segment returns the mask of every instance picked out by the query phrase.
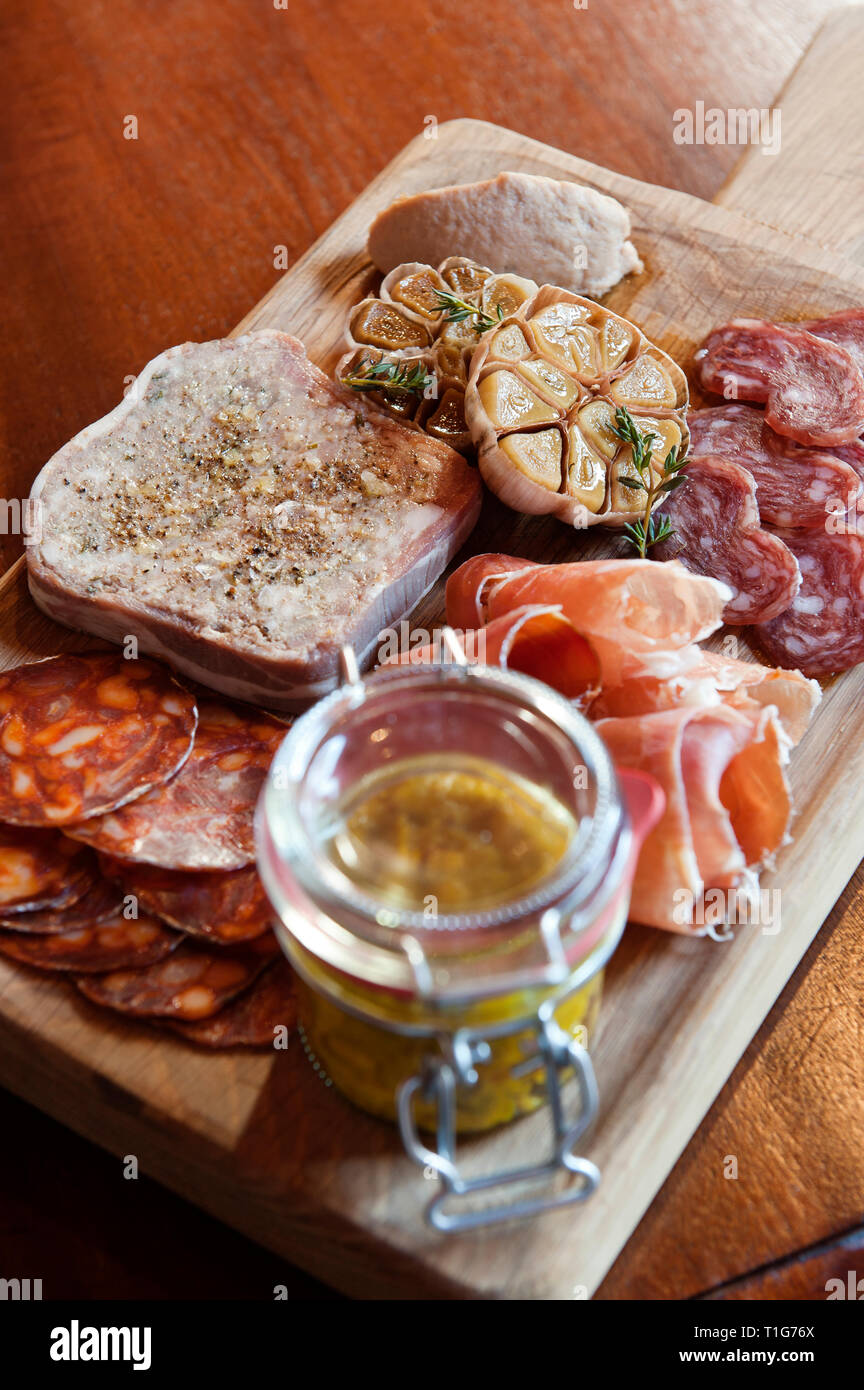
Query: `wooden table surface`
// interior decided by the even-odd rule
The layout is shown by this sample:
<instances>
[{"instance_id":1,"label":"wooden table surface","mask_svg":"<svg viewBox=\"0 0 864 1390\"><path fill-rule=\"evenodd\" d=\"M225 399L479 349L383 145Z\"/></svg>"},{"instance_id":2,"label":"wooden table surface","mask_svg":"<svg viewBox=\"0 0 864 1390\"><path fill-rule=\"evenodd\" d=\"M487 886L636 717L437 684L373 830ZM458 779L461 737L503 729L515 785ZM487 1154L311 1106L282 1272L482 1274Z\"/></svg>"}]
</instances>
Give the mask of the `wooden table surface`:
<instances>
[{"instance_id":1,"label":"wooden table surface","mask_svg":"<svg viewBox=\"0 0 864 1390\"><path fill-rule=\"evenodd\" d=\"M620 0L475 0L470 8L451 0L428 7L372 7L341 0L30 0L0 16L6 74L0 120L3 192L0 215L6 289L4 373L0 388L3 496L23 498L37 469L65 439L117 403L126 380L169 343L224 335L424 123L466 115L495 121L627 174L713 198L742 154L735 146L679 145L672 138L674 110L687 106L769 107L830 9L832 0ZM862 1197L846 1176L864 1131L864 1066L860 1003L864 995L864 879L859 871L596 1296L603 1298L825 1298L825 1280L861 1265L864 1237ZM268 1298L279 1284L295 1299L336 1296L148 1181L125 1182L117 1162L10 1096L0 1094L0 1275L40 1277L47 1297ZM0 534L3 563L18 554L18 539ZM726 1178L729 1155L737 1159L738 1179Z\"/></svg>"}]
</instances>

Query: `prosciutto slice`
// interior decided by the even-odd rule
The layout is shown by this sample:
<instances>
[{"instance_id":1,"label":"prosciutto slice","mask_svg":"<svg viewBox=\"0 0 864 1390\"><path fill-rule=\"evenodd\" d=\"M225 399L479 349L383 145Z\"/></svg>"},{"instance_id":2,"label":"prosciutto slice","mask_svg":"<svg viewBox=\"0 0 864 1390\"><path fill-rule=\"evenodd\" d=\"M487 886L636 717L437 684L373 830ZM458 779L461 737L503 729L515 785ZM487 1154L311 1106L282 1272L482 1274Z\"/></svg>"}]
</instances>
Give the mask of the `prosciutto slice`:
<instances>
[{"instance_id":1,"label":"prosciutto slice","mask_svg":"<svg viewBox=\"0 0 864 1390\"><path fill-rule=\"evenodd\" d=\"M600 662L594 649L557 607L527 606L495 619L483 628L455 632L469 662L500 666L535 678L552 686L583 710L587 708L600 689ZM408 649L382 664L432 664L449 658L438 643Z\"/></svg>"},{"instance_id":2,"label":"prosciutto slice","mask_svg":"<svg viewBox=\"0 0 864 1390\"><path fill-rule=\"evenodd\" d=\"M602 719L596 724L617 765L651 774L660 784L666 796L665 813L642 847L631 898L631 919L647 925L684 933L705 933L703 903L706 892L735 890L751 882L751 872L766 863L785 839L791 812L791 800L784 770L788 746L773 708L747 712L722 706L712 709L683 707L638 717Z\"/></svg>"},{"instance_id":3,"label":"prosciutto slice","mask_svg":"<svg viewBox=\"0 0 864 1390\"><path fill-rule=\"evenodd\" d=\"M678 667L677 652L719 628L724 606L732 594L725 585L707 577L692 575L677 561L661 566L637 559L527 566L496 581L478 567L461 566L451 578L447 593L448 619L454 621L482 593L486 616L490 620L526 606L550 604L559 608L598 653L604 687L655 661L659 673L672 674Z\"/></svg>"}]
</instances>

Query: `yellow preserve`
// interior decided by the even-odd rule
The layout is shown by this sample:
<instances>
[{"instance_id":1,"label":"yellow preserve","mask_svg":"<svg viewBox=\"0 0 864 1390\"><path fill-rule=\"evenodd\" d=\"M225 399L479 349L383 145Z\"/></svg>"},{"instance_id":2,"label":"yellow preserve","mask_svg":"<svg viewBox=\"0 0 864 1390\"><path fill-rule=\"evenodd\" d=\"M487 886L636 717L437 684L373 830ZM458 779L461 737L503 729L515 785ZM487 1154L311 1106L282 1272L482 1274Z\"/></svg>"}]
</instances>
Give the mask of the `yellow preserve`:
<instances>
[{"instance_id":1,"label":"yellow preserve","mask_svg":"<svg viewBox=\"0 0 864 1390\"><path fill-rule=\"evenodd\" d=\"M484 759L462 753L444 760L433 754L401 759L362 778L329 811L320 827L324 853L363 895L392 910L420 912L433 925L438 915L477 913L526 900L555 874L579 826L572 812L549 790ZM456 1126L462 1132L483 1130L539 1107L548 1100L543 1064L525 1065L538 1048L529 1023L544 1002L558 998L554 1018L568 1035L583 1038L594 1029L602 987L602 969L575 991L569 981L553 993L547 986L522 989L450 1006L383 990L330 967L295 943L302 1022L307 1048L338 1088L357 1105L376 1115L393 1119L399 1084L421 1070L439 1038L465 1028L486 1030L513 1020L526 1019L526 1028L489 1038L490 1054L475 1085L458 1088ZM432 1128L436 1118L434 1106L420 1099L415 1107L419 1125ZM477 958L497 947L473 935L470 950Z\"/></svg>"},{"instance_id":2,"label":"yellow preserve","mask_svg":"<svg viewBox=\"0 0 864 1390\"><path fill-rule=\"evenodd\" d=\"M526 897L558 866L578 826L572 814L552 793L483 759L462 755L441 768L441 759L428 755L403 760L368 775L341 800L323 841L328 855L358 888L387 906L428 914L479 912Z\"/></svg>"}]
</instances>

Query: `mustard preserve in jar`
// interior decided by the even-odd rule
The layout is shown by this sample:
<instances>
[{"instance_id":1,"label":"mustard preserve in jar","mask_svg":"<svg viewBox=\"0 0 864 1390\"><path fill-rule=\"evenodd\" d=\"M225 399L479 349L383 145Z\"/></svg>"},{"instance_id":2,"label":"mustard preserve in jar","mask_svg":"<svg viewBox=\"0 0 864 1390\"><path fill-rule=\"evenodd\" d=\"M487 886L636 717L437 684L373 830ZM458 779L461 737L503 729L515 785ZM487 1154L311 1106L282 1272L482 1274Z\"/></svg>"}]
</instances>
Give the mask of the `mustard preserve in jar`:
<instances>
[{"instance_id":1,"label":"mustard preserve in jar","mask_svg":"<svg viewBox=\"0 0 864 1390\"><path fill-rule=\"evenodd\" d=\"M277 935L298 976L299 1017L306 1048L336 1087L353 1103L376 1116L397 1121L410 1156L438 1171L450 1193L468 1191L478 1180L462 1180L452 1155L456 1134L487 1130L551 1102L556 1138L554 1158L536 1171L562 1165L581 1178L569 1200L578 1200L596 1185L596 1168L572 1154L572 1144L592 1120L597 1098L589 1051L600 1004L603 970L624 928L638 840L659 814L658 791L649 779L628 776L629 813L619 778L598 735L570 703L539 682L498 668L443 664L386 668L367 679L349 681L296 721L277 755L261 797L257 820L259 870L278 916ZM435 1225L459 1224L439 1210Z\"/></svg>"}]
</instances>

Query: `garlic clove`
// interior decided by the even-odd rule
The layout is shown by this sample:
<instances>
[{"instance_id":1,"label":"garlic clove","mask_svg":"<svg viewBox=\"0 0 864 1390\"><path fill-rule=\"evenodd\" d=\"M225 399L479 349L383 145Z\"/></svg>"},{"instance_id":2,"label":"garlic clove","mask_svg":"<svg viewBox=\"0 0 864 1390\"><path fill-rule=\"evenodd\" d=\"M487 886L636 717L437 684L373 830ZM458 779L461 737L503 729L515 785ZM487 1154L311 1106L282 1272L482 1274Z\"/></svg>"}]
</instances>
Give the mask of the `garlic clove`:
<instances>
[{"instance_id":1,"label":"garlic clove","mask_svg":"<svg viewBox=\"0 0 864 1390\"><path fill-rule=\"evenodd\" d=\"M643 353L627 370L612 383L608 393L616 402L631 408L675 408L678 393L668 370L648 353Z\"/></svg>"},{"instance_id":2,"label":"garlic clove","mask_svg":"<svg viewBox=\"0 0 864 1390\"><path fill-rule=\"evenodd\" d=\"M599 331L600 341L600 360L603 370L610 371L617 367L623 362L631 348L637 340L635 332L630 325L621 320L609 317L605 319Z\"/></svg>"},{"instance_id":3,"label":"garlic clove","mask_svg":"<svg viewBox=\"0 0 864 1390\"><path fill-rule=\"evenodd\" d=\"M577 423L582 435L590 448L596 453L608 460L613 459L621 444L621 440L615 432L615 411L608 401L602 398L595 398L586 403L578 412Z\"/></svg>"},{"instance_id":4,"label":"garlic clove","mask_svg":"<svg viewBox=\"0 0 864 1390\"><path fill-rule=\"evenodd\" d=\"M480 300L483 311L493 316L500 311L501 318L511 314L537 292L538 287L535 282L515 275L492 275L483 285Z\"/></svg>"},{"instance_id":5,"label":"garlic clove","mask_svg":"<svg viewBox=\"0 0 864 1390\"><path fill-rule=\"evenodd\" d=\"M471 300L479 295L485 282L493 275L490 269L464 257L450 257L440 265L439 270L447 286L461 297Z\"/></svg>"},{"instance_id":6,"label":"garlic clove","mask_svg":"<svg viewBox=\"0 0 864 1390\"><path fill-rule=\"evenodd\" d=\"M519 363L518 374L528 379L529 384L553 403L566 410L576 401L580 394L579 384L574 378L543 358Z\"/></svg>"},{"instance_id":7,"label":"garlic clove","mask_svg":"<svg viewBox=\"0 0 864 1390\"><path fill-rule=\"evenodd\" d=\"M494 370L481 381L478 388L480 402L494 428L499 429L521 428L527 425L550 423L558 419L559 412L531 390L527 383L509 369Z\"/></svg>"},{"instance_id":8,"label":"garlic clove","mask_svg":"<svg viewBox=\"0 0 864 1390\"><path fill-rule=\"evenodd\" d=\"M439 339L436 343L433 351L431 365L439 380L463 386L467 383L467 370L466 355L463 347L457 343Z\"/></svg>"},{"instance_id":9,"label":"garlic clove","mask_svg":"<svg viewBox=\"0 0 864 1390\"><path fill-rule=\"evenodd\" d=\"M431 411L421 410L418 414L418 422L428 434L444 441L457 449L464 449L470 444L471 436L466 423L464 405L464 391L454 388L448 388L443 394L440 401L431 403L434 407Z\"/></svg>"},{"instance_id":10,"label":"garlic clove","mask_svg":"<svg viewBox=\"0 0 864 1390\"><path fill-rule=\"evenodd\" d=\"M385 293L385 286L391 300L430 321L437 322L443 313L439 303L438 296L446 287L444 280L431 265L415 269L391 282L382 284L382 298Z\"/></svg>"},{"instance_id":11,"label":"garlic clove","mask_svg":"<svg viewBox=\"0 0 864 1390\"><path fill-rule=\"evenodd\" d=\"M350 331L355 342L392 350L426 347L430 341L427 329L411 320L394 305L379 300L369 299L358 305L351 318Z\"/></svg>"},{"instance_id":12,"label":"garlic clove","mask_svg":"<svg viewBox=\"0 0 864 1390\"><path fill-rule=\"evenodd\" d=\"M490 345L490 357L498 360L515 361L530 356L530 347L521 328L516 324L511 323L493 333Z\"/></svg>"},{"instance_id":13,"label":"garlic clove","mask_svg":"<svg viewBox=\"0 0 864 1390\"><path fill-rule=\"evenodd\" d=\"M498 442L500 450L513 467L532 482L553 493L559 493L561 482L562 438L559 429L546 429L531 433L516 433L505 436Z\"/></svg>"},{"instance_id":14,"label":"garlic clove","mask_svg":"<svg viewBox=\"0 0 864 1390\"><path fill-rule=\"evenodd\" d=\"M602 511L606 496L606 460L594 452L575 424L569 429L568 440L569 447L567 464L566 493L577 501L591 513L596 514Z\"/></svg>"}]
</instances>

